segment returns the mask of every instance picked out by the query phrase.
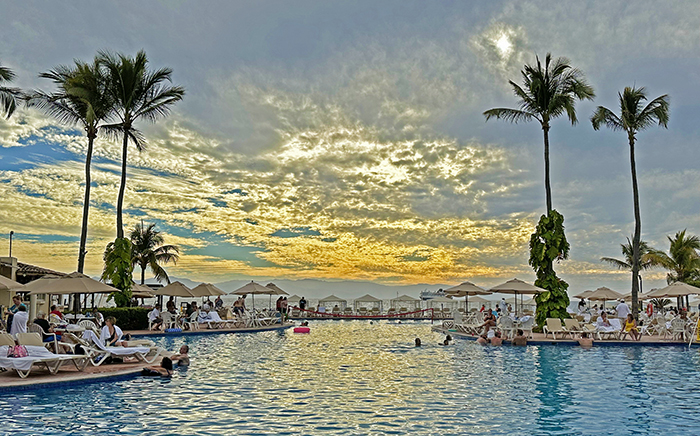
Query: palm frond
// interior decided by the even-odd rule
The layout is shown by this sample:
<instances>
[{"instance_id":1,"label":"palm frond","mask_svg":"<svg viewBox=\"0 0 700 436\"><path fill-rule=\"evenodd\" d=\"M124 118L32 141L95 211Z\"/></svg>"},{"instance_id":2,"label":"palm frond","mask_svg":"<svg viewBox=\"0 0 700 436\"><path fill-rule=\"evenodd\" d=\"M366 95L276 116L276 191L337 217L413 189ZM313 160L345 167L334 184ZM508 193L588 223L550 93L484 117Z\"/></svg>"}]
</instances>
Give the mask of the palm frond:
<instances>
[{"instance_id":1,"label":"palm frond","mask_svg":"<svg viewBox=\"0 0 700 436\"><path fill-rule=\"evenodd\" d=\"M620 270L628 270L632 268L631 264L628 263L624 261L618 259L607 257L601 257L601 261L609 264L615 267Z\"/></svg>"},{"instance_id":2,"label":"palm frond","mask_svg":"<svg viewBox=\"0 0 700 436\"><path fill-rule=\"evenodd\" d=\"M624 130L624 126L622 120L615 114L611 110L606 108L602 106L598 106L598 107L593 114L590 119L594 130L599 130L602 125L604 125L616 131L619 130Z\"/></svg>"},{"instance_id":3,"label":"palm frond","mask_svg":"<svg viewBox=\"0 0 700 436\"><path fill-rule=\"evenodd\" d=\"M491 118L503 119L515 123L529 121L537 118L534 114L520 110L515 109L503 108L495 108L486 111L482 114L486 117L487 122Z\"/></svg>"}]
</instances>

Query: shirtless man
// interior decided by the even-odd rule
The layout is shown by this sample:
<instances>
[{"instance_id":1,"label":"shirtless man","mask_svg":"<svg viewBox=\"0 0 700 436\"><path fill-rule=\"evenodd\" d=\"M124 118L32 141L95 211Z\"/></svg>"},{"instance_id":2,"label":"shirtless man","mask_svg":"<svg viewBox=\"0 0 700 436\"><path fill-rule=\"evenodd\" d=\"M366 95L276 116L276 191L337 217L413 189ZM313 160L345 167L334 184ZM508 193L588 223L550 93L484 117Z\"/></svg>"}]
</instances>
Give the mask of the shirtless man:
<instances>
[{"instance_id":1,"label":"shirtless man","mask_svg":"<svg viewBox=\"0 0 700 436\"><path fill-rule=\"evenodd\" d=\"M588 333L584 332L585 333L581 333L581 337L578 341L579 345L584 348L591 348L593 344L593 339L588 337Z\"/></svg>"},{"instance_id":2,"label":"shirtless man","mask_svg":"<svg viewBox=\"0 0 700 436\"><path fill-rule=\"evenodd\" d=\"M499 346L502 345L503 340L501 336L501 332L496 330L494 338L493 336L490 341L491 345L495 346Z\"/></svg>"},{"instance_id":3,"label":"shirtless man","mask_svg":"<svg viewBox=\"0 0 700 436\"><path fill-rule=\"evenodd\" d=\"M527 337L524 336L524 334L523 330L519 329L518 329L516 333L516 336L511 340L512 345L517 346L526 346L527 344Z\"/></svg>"},{"instance_id":4,"label":"shirtless man","mask_svg":"<svg viewBox=\"0 0 700 436\"><path fill-rule=\"evenodd\" d=\"M477 343L484 346L488 344L489 342L489 341L486 334L483 334L477 339Z\"/></svg>"}]
</instances>

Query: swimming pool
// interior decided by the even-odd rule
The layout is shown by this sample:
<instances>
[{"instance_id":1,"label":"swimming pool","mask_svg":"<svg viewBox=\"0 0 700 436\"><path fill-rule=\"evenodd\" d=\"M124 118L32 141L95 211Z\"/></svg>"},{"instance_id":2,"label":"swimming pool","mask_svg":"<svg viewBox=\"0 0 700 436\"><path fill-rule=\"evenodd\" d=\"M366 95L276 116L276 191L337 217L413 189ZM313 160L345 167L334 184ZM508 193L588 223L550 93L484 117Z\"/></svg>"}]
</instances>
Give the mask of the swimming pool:
<instances>
[{"instance_id":1,"label":"swimming pool","mask_svg":"<svg viewBox=\"0 0 700 436\"><path fill-rule=\"evenodd\" d=\"M0 397L1 434L74 435L78 434L129 435L191 434L195 435L390 434L404 435L463 434L625 435L696 434L700 428L700 417L696 412L700 403L700 351L676 347L602 347L589 350L562 346L482 347L469 340L445 347L436 345L444 337L430 331L430 323L396 323L360 321L311 322L311 334L295 334L290 331L154 339L171 350L186 342L191 346L192 366L177 372L171 380L137 377L126 380L2 393ZM421 337L424 347L412 347L415 337Z\"/></svg>"}]
</instances>

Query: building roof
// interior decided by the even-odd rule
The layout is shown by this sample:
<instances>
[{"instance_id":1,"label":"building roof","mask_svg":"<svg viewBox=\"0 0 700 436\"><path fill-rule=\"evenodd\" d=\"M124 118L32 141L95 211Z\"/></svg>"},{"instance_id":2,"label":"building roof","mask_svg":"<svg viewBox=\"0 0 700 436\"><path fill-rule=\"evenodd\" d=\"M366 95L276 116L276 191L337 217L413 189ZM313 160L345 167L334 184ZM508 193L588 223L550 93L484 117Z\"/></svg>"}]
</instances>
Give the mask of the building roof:
<instances>
[{"instance_id":1,"label":"building roof","mask_svg":"<svg viewBox=\"0 0 700 436\"><path fill-rule=\"evenodd\" d=\"M46 275L53 275L61 277L68 275L62 272L55 271L50 269L28 264L20 262L17 263L18 268L16 272L16 278L19 283L25 284L42 277Z\"/></svg>"}]
</instances>

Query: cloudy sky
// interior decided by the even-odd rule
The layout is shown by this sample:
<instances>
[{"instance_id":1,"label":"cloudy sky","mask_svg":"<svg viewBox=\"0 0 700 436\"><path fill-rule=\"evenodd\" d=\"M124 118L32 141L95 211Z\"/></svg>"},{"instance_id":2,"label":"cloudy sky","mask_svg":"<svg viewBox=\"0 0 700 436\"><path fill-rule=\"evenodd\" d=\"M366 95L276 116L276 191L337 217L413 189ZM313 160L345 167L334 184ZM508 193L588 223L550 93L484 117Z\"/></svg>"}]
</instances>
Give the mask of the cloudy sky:
<instances>
[{"instance_id":1,"label":"cloudy sky","mask_svg":"<svg viewBox=\"0 0 700 436\"><path fill-rule=\"evenodd\" d=\"M629 289L629 275L600 264L600 256L620 256L619 245L633 230L629 153L624 133L594 132L587 120L597 104L615 109L617 92L628 85L645 86L652 97L667 93L672 98L669 130L654 128L639 135L637 152L644 239L659 248L667 248L666 236L684 228L700 234L700 151L700 18L698 1L585 2L517 1L466 2L382 1L329 2L311 1L204 1L37 2L0 0L0 63L17 72L16 85L26 89L52 89L36 74L76 59L90 60L101 48L131 54L144 48L153 67L172 66L174 82L187 88L187 95L166 121L139 125L150 142L146 152L130 151L125 219L130 228L140 220L157 225L184 253L170 275L214 282L233 279L270 278L369 281L392 285L453 284L467 279L486 286L514 277L535 279L527 263L527 243L544 205L542 133L536 124L513 125L497 120L486 123L481 113L490 107L515 106L507 80L519 80L519 70L538 55L566 56L583 71L597 92L597 100L578 104L579 125L556 119L551 130L553 203L565 216L572 257L557 268L575 292L604 285L623 291ZM13 253L22 261L71 272L76 267L83 191L85 139L81 131L29 110L20 110L9 120L0 120L0 234L0 253L7 253L9 230L16 232ZM101 272L101 252L115 234L115 209L121 149L101 138L96 145L86 273ZM645 274L645 288L662 284L664 272Z\"/></svg>"}]
</instances>

